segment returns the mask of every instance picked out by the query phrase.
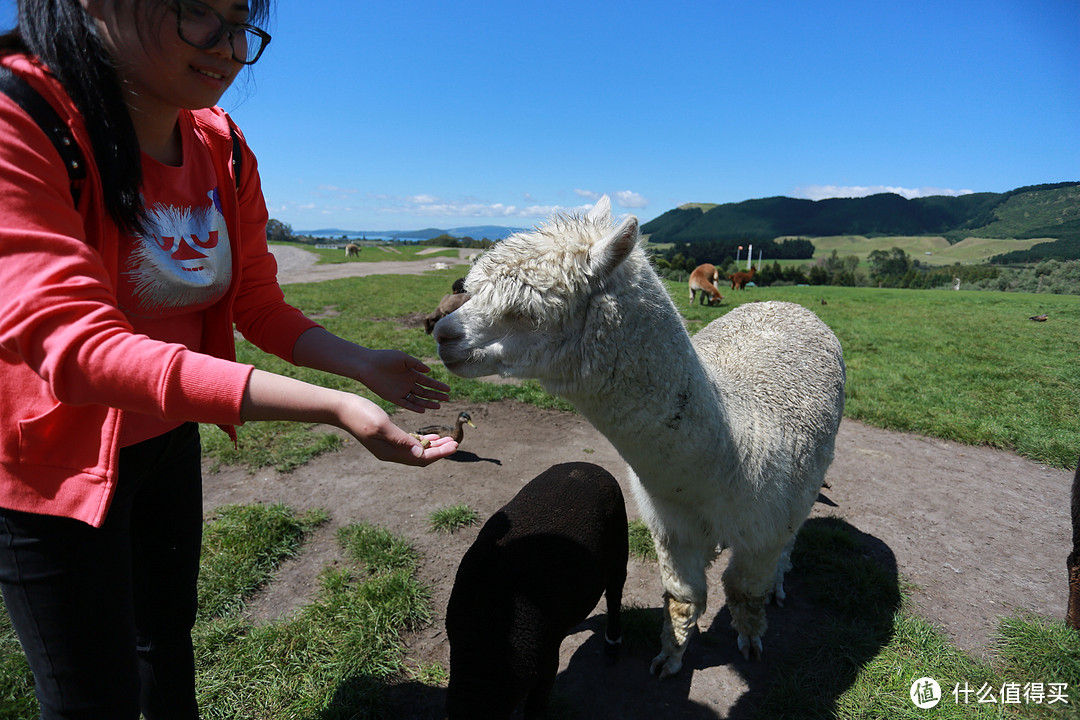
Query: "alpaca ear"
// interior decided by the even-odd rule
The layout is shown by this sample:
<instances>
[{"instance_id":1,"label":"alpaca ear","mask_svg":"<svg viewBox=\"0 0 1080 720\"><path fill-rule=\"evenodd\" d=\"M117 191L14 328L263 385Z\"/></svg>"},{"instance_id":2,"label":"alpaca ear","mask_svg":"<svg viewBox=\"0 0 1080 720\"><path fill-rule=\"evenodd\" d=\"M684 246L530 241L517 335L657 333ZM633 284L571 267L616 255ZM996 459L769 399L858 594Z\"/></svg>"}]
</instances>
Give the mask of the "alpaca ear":
<instances>
[{"instance_id":1,"label":"alpaca ear","mask_svg":"<svg viewBox=\"0 0 1080 720\"><path fill-rule=\"evenodd\" d=\"M611 213L611 204L609 196L605 194L597 201L587 215L588 219L594 221L606 220L610 219Z\"/></svg>"},{"instance_id":2,"label":"alpaca ear","mask_svg":"<svg viewBox=\"0 0 1080 720\"><path fill-rule=\"evenodd\" d=\"M593 274L599 277L605 277L627 258L638 242L638 219L631 215L624 220L609 234L601 240L594 244L590 252L590 266Z\"/></svg>"}]
</instances>

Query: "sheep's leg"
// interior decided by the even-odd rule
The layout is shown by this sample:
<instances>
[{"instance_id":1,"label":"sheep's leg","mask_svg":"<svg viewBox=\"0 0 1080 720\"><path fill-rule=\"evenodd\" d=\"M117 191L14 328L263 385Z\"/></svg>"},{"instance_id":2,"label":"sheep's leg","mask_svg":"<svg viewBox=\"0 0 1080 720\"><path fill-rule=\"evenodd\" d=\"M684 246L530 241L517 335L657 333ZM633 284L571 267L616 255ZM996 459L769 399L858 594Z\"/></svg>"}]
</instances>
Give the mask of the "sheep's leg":
<instances>
[{"instance_id":1,"label":"sheep's leg","mask_svg":"<svg viewBox=\"0 0 1080 720\"><path fill-rule=\"evenodd\" d=\"M784 565L791 562L782 560L790 550L787 540L784 547L763 551L737 547L733 552L731 560L722 577L727 603L732 616L732 627L738 632L738 646L745 658L760 657L763 649L761 639L767 628L766 605L770 595L775 594L778 580L782 584Z\"/></svg>"},{"instance_id":2,"label":"sheep's leg","mask_svg":"<svg viewBox=\"0 0 1080 720\"><path fill-rule=\"evenodd\" d=\"M683 546L681 554L657 545L662 583L665 589L664 598L665 603L664 624L661 636L661 652L651 662L651 672L663 679L677 673L681 668L683 655L686 649L690 635L706 606L707 594L706 565L712 558L705 559L700 552Z\"/></svg>"},{"instance_id":3,"label":"sheep's leg","mask_svg":"<svg viewBox=\"0 0 1080 720\"><path fill-rule=\"evenodd\" d=\"M605 635L605 653L609 659L614 660L618 658L622 642L621 613L621 604L623 588L625 583L625 564L620 572L614 572L608 581L605 591L607 613Z\"/></svg>"},{"instance_id":4,"label":"sheep's leg","mask_svg":"<svg viewBox=\"0 0 1080 720\"><path fill-rule=\"evenodd\" d=\"M556 678L559 662L559 648L557 644L553 651L544 652L542 658L538 658L538 664L536 681L527 696L523 710L523 720L531 720L544 717L547 711L551 692Z\"/></svg>"},{"instance_id":5,"label":"sheep's leg","mask_svg":"<svg viewBox=\"0 0 1080 720\"><path fill-rule=\"evenodd\" d=\"M1073 535L1073 549L1067 559L1067 565L1069 576L1069 594L1067 607L1066 622L1068 626L1080 631L1080 460L1073 481L1071 491L1071 520Z\"/></svg>"},{"instance_id":6,"label":"sheep's leg","mask_svg":"<svg viewBox=\"0 0 1080 720\"><path fill-rule=\"evenodd\" d=\"M1065 621L1067 626L1080 631L1080 548L1069 555L1067 563L1069 578L1069 592L1066 617Z\"/></svg>"}]
</instances>

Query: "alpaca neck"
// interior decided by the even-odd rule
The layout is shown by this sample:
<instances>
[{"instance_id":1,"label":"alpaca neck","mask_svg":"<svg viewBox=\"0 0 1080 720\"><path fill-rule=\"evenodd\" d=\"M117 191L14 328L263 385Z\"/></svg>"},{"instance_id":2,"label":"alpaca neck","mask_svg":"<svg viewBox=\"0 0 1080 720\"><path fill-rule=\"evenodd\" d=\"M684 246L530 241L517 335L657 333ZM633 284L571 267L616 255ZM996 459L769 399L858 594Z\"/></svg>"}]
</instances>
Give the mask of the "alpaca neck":
<instances>
[{"instance_id":1,"label":"alpaca neck","mask_svg":"<svg viewBox=\"0 0 1080 720\"><path fill-rule=\"evenodd\" d=\"M675 450L702 427L720 428L724 421L715 386L693 346L680 317L657 279L653 288L643 281L636 292L629 292L617 298L618 312L602 330L603 341L592 344L590 351L600 355L590 357L591 372L585 374L571 387L549 387L551 391L565 398L602 433L634 468L680 454ZM677 465L693 460L685 453L670 460Z\"/></svg>"}]
</instances>

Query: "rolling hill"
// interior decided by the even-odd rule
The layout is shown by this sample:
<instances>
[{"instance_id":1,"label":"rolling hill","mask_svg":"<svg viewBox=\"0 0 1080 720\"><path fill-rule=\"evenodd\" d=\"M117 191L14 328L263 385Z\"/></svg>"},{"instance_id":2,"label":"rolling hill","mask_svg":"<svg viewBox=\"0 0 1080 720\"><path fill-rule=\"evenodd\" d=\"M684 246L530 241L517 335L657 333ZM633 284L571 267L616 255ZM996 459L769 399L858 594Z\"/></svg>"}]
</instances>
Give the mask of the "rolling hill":
<instances>
[{"instance_id":1,"label":"rolling hill","mask_svg":"<svg viewBox=\"0 0 1080 720\"><path fill-rule=\"evenodd\" d=\"M766 241L787 237L813 238L843 243L842 238L890 236L912 238L912 251L951 254L966 258L960 262L983 262L1002 253L1020 250L1049 256L1080 257L1080 182L1022 187L1005 193L978 193L954 197L942 196L908 199L896 194L882 194L861 198L839 198L815 201L783 197L774 197L727 204L688 204L669 211L642 226L651 243L685 244ZM1028 243L1001 243L988 240L1024 240Z\"/></svg>"}]
</instances>

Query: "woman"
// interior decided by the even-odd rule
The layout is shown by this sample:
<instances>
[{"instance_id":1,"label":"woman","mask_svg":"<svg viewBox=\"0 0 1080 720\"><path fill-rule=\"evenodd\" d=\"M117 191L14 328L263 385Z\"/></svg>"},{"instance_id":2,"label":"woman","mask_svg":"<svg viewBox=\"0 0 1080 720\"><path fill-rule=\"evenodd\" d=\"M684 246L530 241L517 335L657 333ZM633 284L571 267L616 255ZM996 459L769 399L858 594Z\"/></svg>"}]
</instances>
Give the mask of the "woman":
<instances>
[{"instance_id":1,"label":"woman","mask_svg":"<svg viewBox=\"0 0 1080 720\"><path fill-rule=\"evenodd\" d=\"M267 216L254 157L217 103L243 66L256 62L271 38L255 25L269 14L265 0L164 0L19 0L19 26L0 40L0 64L27 81L59 114L86 159L86 180L74 187L57 152L39 125L4 94L0 99L0 346L0 587L33 671L44 718L197 718L191 631L202 522L198 422L223 425L270 419L330 423L348 431L379 459L424 466L455 451L456 442L432 438L428 448L393 424L377 405L357 395L318 387L235 363L233 326L257 346L294 363L357 379L385 399L415 412L438 408L449 387L428 377L429 367L402 352L366 349L331 334L284 302L264 236Z\"/></svg>"}]
</instances>

